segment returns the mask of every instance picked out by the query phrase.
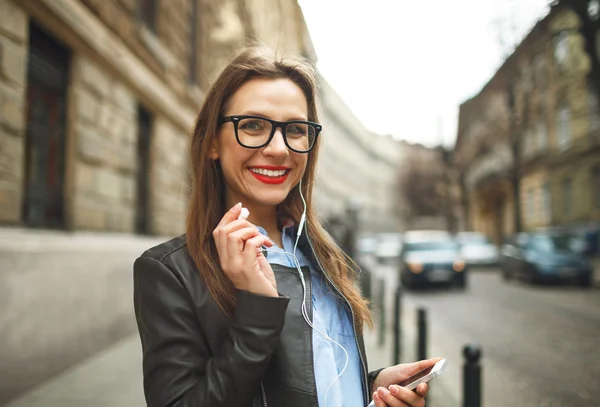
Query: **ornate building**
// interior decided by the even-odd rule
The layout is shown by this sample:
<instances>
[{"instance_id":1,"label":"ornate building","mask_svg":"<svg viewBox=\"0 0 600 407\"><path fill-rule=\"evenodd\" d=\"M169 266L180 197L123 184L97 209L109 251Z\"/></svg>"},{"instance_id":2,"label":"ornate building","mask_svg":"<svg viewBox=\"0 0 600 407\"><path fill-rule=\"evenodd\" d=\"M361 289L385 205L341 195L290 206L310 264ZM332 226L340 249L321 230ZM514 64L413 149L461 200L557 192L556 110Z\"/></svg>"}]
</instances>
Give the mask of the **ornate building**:
<instances>
[{"instance_id":1,"label":"ornate building","mask_svg":"<svg viewBox=\"0 0 600 407\"><path fill-rule=\"evenodd\" d=\"M583 40L578 31L580 20L574 12L565 6L552 8L549 14L538 23L479 93L460 107L455 163L461 174L463 201L468 228L485 232L499 242L517 229L524 230L560 225L575 227L600 218L600 111L597 94L589 81L590 60L583 47Z\"/></svg>"}]
</instances>

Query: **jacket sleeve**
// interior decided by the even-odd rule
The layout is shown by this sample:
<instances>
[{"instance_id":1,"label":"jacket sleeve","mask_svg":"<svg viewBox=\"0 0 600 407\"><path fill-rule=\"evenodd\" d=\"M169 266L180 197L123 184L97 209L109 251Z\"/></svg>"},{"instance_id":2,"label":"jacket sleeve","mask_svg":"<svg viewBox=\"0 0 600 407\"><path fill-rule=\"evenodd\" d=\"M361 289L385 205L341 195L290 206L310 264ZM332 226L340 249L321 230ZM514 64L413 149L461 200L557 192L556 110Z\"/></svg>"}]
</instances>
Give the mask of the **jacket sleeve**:
<instances>
[{"instance_id":1,"label":"jacket sleeve","mask_svg":"<svg viewBox=\"0 0 600 407\"><path fill-rule=\"evenodd\" d=\"M258 392L261 380L279 343L279 336L284 324L286 310L289 299L284 297L274 298L261 296L238 290L236 294L237 303L230 322L229 333L222 345L220 356L212 356L203 335L203 331L211 331L211 326L200 326L203 322L198 323L188 292L174 273L162 263L150 257L139 257L134 264L134 307L143 350L143 371L146 402L149 407L165 407L169 406L188 407L228 407L247 406Z\"/></svg>"},{"instance_id":2,"label":"jacket sleeve","mask_svg":"<svg viewBox=\"0 0 600 407\"><path fill-rule=\"evenodd\" d=\"M367 376L368 378L368 382L367 387L369 392L368 397L369 401L372 401L373 392L372 388L375 380L381 371L385 369L386 368L380 368L380 369L373 371L369 372Z\"/></svg>"}]
</instances>

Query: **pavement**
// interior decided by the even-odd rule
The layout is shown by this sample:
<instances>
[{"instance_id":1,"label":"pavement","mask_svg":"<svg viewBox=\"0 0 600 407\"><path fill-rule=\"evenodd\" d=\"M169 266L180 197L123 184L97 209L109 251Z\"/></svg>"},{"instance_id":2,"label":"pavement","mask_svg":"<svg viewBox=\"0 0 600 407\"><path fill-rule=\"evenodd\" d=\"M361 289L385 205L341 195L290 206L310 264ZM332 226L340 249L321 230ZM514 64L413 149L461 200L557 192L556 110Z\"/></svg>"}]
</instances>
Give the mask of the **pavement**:
<instances>
[{"instance_id":1,"label":"pavement","mask_svg":"<svg viewBox=\"0 0 600 407\"><path fill-rule=\"evenodd\" d=\"M70 368L19 397L8 403L5 407L127 407L142 407L146 405L143 395L141 367L141 351L140 340L136 334L121 341L92 357Z\"/></svg>"}]
</instances>

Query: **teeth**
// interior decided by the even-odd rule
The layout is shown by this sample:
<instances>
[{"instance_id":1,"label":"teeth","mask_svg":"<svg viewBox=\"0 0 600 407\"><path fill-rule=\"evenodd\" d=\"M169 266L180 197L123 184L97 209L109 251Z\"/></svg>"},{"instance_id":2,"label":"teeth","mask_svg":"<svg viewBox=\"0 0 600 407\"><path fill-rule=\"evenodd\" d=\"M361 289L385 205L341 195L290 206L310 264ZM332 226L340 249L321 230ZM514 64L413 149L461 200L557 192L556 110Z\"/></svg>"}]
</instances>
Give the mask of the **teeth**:
<instances>
[{"instance_id":1,"label":"teeth","mask_svg":"<svg viewBox=\"0 0 600 407\"><path fill-rule=\"evenodd\" d=\"M266 176L273 177L279 177L283 176L286 172L286 170L278 170L272 171L274 170L268 170L257 168L251 168L250 170L255 173Z\"/></svg>"}]
</instances>

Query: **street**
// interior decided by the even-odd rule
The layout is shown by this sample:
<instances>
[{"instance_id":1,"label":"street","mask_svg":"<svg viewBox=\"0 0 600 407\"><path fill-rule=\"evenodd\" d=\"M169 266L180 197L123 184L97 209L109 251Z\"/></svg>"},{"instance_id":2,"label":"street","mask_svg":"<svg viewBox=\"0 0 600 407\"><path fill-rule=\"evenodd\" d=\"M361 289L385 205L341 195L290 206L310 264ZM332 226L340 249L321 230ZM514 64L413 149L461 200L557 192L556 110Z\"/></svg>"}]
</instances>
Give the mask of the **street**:
<instances>
[{"instance_id":1,"label":"street","mask_svg":"<svg viewBox=\"0 0 600 407\"><path fill-rule=\"evenodd\" d=\"M427 309L429 336L429 356L442 356L448 358L450 365L446 372L432 387L432 401L428 404L434 407L450 407L462 401L462 347L469 342L479 344L482 350L483 404L487 407L514 406L561 407L589 407L600 406L600 296L598 287L588 290L570 286L530 286L521 282L503 282L497 269L471 270L469 286L465 292L443 288L428 289L406 293L403 302L403 336L405 344L402 361L415 360L416 320L416 309L423 306ZM392 299L395 276L391 266L381 266L376 274L389 280L386 295ZM445 401L435 397L436 387L444 388ZM387 326L391 325L392 315L390 306Z\"/></svg>"}]
</instances>

